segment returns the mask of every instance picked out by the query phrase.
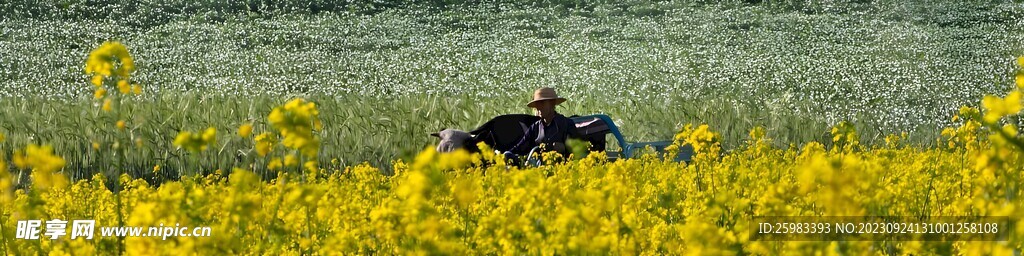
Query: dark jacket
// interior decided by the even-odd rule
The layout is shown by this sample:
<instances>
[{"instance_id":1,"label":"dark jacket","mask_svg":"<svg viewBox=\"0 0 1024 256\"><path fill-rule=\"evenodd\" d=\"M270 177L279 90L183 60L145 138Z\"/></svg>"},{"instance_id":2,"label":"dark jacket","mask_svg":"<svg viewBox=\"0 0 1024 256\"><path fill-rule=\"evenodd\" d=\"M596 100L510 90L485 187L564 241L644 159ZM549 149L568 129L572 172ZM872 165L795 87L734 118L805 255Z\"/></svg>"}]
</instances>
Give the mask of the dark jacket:
<instances>
[{"instance_id":1,"label":"dark jacket","mask_svg":"<svg viewBox=\"0 0 1024 256\"><path fill-rule=\"evenodd\" d=\"M559 142L564 144L569 137L576 138L581 138L577 130L573 121L563 115L556 113L550 124L545 125L543 119L538 120L529 127L526 133L510 151L517 155L523 155L528 154L531 149L543 143L547 144ZM568 152L559 152L564 154Z\"/></svg>"}]
</instances>

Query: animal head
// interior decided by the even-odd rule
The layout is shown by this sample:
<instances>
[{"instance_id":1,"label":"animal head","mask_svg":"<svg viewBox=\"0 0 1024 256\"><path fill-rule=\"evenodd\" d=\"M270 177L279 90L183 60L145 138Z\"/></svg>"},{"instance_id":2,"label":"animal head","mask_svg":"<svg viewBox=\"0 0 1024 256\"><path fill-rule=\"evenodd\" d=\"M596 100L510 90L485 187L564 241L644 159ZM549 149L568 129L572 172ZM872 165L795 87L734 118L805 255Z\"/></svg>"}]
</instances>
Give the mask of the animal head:
<instances>
[{"instance_id":1,"label":"animal head","mask_svg":"<svg viewBox=\"0 0 1024 256\"><path fill-rule=\"evenodd\" d=\"M438 152L443 153L452 152L461 148L471 152L479 152L479 149L476 145L476 138L469 133L464 131L453 129L445 129L436 133L432 133L431 136L437 137L441 140L436 149Z\"/></svg>"}]
</instances>

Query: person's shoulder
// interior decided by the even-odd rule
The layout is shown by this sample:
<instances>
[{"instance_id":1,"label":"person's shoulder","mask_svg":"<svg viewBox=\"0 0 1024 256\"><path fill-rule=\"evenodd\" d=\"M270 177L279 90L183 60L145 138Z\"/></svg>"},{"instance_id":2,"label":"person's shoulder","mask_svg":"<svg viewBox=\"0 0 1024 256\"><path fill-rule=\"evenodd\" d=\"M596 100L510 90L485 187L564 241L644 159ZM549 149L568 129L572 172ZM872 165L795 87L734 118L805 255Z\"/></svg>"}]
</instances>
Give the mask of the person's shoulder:
<instances>
[{"instance_id":1,"label":"person's shoulder","mask_svg":"<svg viewBox=\"0 0 1024 256\"><path fill-rule=\"evenodd\" d=\"M559 113L556 113L556 115L554 118L560 122L571 125L574 125L574 122L569 118Z\"/></svg>"},{"instance_id":2,"label":"person's shoulder","mask_svg":"<svg viewBox=\"0 0 1024 256\"><path fill-rule=\"evenodd\" d=\"M530 130L537 129L535 128L543 127L543 119L539 119L531 123L529 123L527 128Z\"/></svg>"}]
</instances>

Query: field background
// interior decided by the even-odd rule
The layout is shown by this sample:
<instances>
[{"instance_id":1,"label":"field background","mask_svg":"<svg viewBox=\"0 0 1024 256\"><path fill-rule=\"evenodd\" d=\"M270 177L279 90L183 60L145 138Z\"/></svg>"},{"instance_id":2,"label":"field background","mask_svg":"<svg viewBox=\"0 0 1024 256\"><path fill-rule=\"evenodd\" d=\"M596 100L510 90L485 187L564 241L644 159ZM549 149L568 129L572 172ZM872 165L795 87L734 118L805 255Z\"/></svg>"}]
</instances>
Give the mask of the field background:
<instances>
[{"instance_id":1,"label":"field background","mask_svg":"<svg viewBox=\"0 0 1024 256\"><path fill-rule=\"evenodd\" d=\"M1013 59L1024 54L1024 3L1017 1L730 1L380 1L336 5L322 1L135 1L17 1L0 2L0 133L8 135L0 150L5 156L29 143L48 143L67 160L71 178L86 178L110 162L89 143L107 146L101 137L86 131L113 130L113 123L96 121L97 111L83 63L88 53L105 40L119 40L129 47L139 70L133 75L148 91L133 104L125 104L130 136L145 139L146 149L126 151L124 167L137 176L152 175L152 166L163 165L163 177L230 169L233 160L252 153L251 144L229 136L242 122L255 122L257 133L269 129L263 121L272 108L295 96L317 102L324 125L320 160L338 159L341 166L367 162L387 169L394 158L408 159L435 141L426 134L445 128L471 129L498 114L531 112L524 106L535 87L552 86L570 100L558 110L564 114L608 113L632 141L667 140L685 123L706 123L723 134L725 149L736 147L754 125L764 126L777 147L829 140L828 127L846 119L857 125L864 144L880 144L886 134L908 132L910 143L933 145L942 127L952 126L950 118L961 105L977 106L983 94L1003 95L1012 83ZM188 157L183 150L167 151L179 130L196 130L213 125L222 134L218 147L199 157Z\"/></svg>"}]
</instances>

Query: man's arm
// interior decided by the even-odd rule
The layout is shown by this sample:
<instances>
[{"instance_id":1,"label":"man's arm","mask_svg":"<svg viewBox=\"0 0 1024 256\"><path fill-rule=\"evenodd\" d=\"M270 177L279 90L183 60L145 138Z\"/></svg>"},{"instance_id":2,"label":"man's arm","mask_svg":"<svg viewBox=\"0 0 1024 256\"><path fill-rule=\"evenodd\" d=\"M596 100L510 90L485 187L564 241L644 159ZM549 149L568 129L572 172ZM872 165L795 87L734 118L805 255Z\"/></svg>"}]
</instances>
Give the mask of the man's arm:
<instances>
[{"instance_id":1,"label":"man's arm","mask_svg":"<svg viewBox=\"0 0 1024 256\"><path fill-rule=\"evenodd\" d=\"M512 147L509 151L513 153L521 155L528 153L528 150L532 149L532 142L536 139L538 131L538 125L539 121L531 125L523 136L517 143L516 145Z\"/></svg>"},{"instance_id":2,"label":"man's arm","mask_svg":"<svg viewBox=\"0 0 1024 256\"><path fill-rule=\"evenodd\" d=\"M570 119L566 117L562 117L560 121L565 128L564 130L565 136L565 141L557 142L553 143L553 149L558 152L564 154L568 154L568 149L567 145L568 139L583 139L582 135L581 135L576 127L574 122Z\"/></svg>"},{"instance_id":3,"label":"man's arm","mask_svg":"<svg viewBox=\"0 0 1024 256\"><path fill-rule=\"evenodd\" d=\"M580 139L584 139L582 135L580 133L575 124L576 123L571 120L572 119L566 118L568 123L567 135L567 139L569 138Z\"/></svg>"}]
</instances>

